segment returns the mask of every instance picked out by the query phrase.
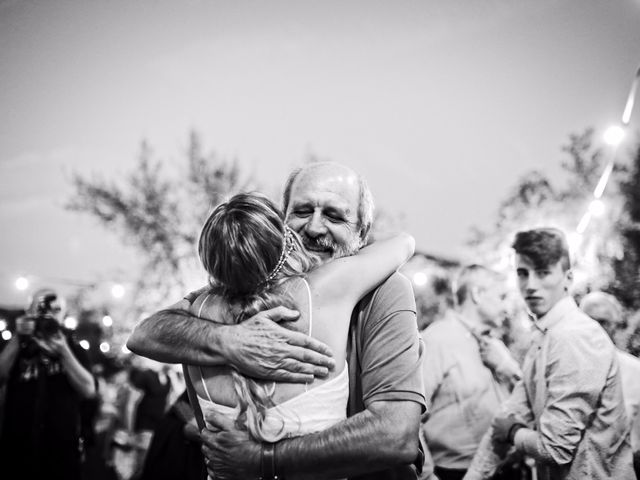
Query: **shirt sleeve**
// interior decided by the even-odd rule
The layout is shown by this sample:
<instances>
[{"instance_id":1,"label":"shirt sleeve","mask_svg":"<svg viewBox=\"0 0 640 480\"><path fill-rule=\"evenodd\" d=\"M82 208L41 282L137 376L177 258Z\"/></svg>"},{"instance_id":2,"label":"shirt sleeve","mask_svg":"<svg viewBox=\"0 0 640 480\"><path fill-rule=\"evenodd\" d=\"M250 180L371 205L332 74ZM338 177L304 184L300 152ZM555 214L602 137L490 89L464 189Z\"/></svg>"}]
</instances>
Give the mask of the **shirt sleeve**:
<instances>
[{"instance_id":1,"label":"shirt sleeve","mask_svg":"<svg viewBox=\"0 0 640 480\"><path fill-rule=\"evenodd\" d=\"M413 401L420 404L424 413L426 409L422 372L422 360L424 352L424 345L417 329L415 300L412 287L408 279L397 272L387 280L376 290L366 311L361 336L361 376L364 405L368 406L375 401Z\"/></svg>"},{"instance_id":2,"label":"shirt sleeve","mask_svg":"<svg viewBox=\"0 0 640 480\"><path fill-rule=\"evenodd\" d=\"M435 393L443 382L445 369L444 358L440 342L432 335L433 331L427 330L421 333L424 343L423 377L425 397L428 407L430 407Z\"/></svg>"},{"instance_id":3,"label":"shirt sleeve","mask_svg":"<svg viewBox=\"0 0 640 480\"><path fill-rule=\"evenodd\" d=\"M585 332L562 331L549 338L549 344L546 366L546 381L547 385L544 409L540 415L538 431L528 431L518 436L518 447L537 460L562 465L570 463L581 440L588 421L595 409L606 380L614 353L612 346L608 344L605 338Z\"/></svg>"}]
</instances>

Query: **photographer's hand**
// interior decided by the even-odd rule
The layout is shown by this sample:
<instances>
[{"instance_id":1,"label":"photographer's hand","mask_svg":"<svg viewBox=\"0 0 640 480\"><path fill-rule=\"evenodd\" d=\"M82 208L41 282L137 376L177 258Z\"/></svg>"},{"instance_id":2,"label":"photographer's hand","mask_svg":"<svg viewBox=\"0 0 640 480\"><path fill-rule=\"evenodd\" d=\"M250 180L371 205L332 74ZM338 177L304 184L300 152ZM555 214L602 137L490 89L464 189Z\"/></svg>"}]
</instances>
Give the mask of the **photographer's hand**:
<instances>
[{"instance_id":1,"label":"photographer's hand","mask_svg":"<svg viewBox=\"0 0 640 480\"><path fill-rule=\"evenodd\" d=\"M61 332L57 332L46 340L36 339L41 348L59 358L62 364L64 371L73 387L79 394L85 398L89 398L95 395L96 391L95 382L93 377L89 371L80 363L70 348L66 338Z\"/></svg>"},{"instance_id":2,"label":"photographer's hand","mask_svg":"<svg viewBox=\"0 0 640 480\"><path fill-rule=\"evenodd\" d=\"M46 339L34 337L33 338L40 348L53 357L62 359L65 356L73 355L69 347L65 336L59 331Z\"/></svg>"}]
</instances>

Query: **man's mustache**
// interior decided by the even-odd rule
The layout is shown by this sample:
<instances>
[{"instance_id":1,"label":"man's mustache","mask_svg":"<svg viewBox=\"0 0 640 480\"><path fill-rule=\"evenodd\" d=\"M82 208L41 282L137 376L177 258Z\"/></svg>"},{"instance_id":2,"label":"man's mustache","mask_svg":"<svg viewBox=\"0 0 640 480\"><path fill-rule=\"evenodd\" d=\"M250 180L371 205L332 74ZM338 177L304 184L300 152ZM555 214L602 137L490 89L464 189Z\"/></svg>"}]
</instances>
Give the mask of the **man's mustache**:
<instances>
[{"instance_id":1,"label":"man's mustache","mask_svg":"<svg viewBox=\"0 0 640 480\"><path fill-rule=\"evenodd\" d=\"M329 250L333 253L337 248L337 246L328 236L310 237L304 234L303 239L303 244L311 250Z\"/></svg>"}]
</instances>

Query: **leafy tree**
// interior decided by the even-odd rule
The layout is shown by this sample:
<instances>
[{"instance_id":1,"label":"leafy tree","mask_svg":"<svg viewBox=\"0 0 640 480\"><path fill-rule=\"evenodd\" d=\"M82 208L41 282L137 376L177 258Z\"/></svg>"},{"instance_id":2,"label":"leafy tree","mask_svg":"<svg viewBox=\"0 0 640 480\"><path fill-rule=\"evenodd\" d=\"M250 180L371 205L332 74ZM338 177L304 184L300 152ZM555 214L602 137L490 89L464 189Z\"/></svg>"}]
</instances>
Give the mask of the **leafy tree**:
<instances>
[{"instance_id":1,"label":"leafy tree","mask_svg":"<svg viewBox=\"0 0 640 480\"><path fill-rule=\"evenodd\" d=\"M143 140L136 164L126 177L118 182L95 175L89 179L75 172L72 178L74 192L67 206L70 210L91 215L105 227L117 233L127 245L135 249L142 264L139 272L131 272L135 285L135 303L129 316L137 319L140 313L166 304L166 299L178 298L190 288L202 284L204 278L195 253L198 231L210 209L230 195L253 186L251 179L243 175L237 160L226 160L213 152L205 153L198 133L190 132L185 165L177 165L177 170L168 174L166 162L156 159L148 143Z\"/></svg>"},{"instance_id":2,"label":"leafy tree","mask_svg":"<svg viewBox=\"0 0 640 480\"><path fill-rule=\"evenodd\" d=\"M621 191L623 199L623 211L618 224L622 238L622 245L621 254L613 260L613 269L615 273L615 279L612 283L610 290L626 307L636 310L640 310L640 142L638 142L627 179L621 183Z\"/></svg>"},{"instance_id":3,"label":"leafy tree","mask_svg":"<svg viewBox=\"0 0 640 480\"><path fill-rule=\"evenodd\" d=\"M588 128L581 133L570 135L568 144L562 147L563 157L560 164L563 174L559 181L554 181L542 172L532 171L521 177L498 207L495 224L485 229L475 228L468 243L475 256L496 267L507 269L511 242L516 231L537 226L555 226L570 234L575 247L574 256L578 280L584 288L605 288L614 276L610 260L621 252L621 243L616 221L620 213L622 202L617 184L626 170L620 166L615 169L606 194L607 215L592 219L590 226L580 238L575 233L577 225L592 199L592 193L604 168L607 152L594 145L594 129Z\"/></svg>"}]
</instances>

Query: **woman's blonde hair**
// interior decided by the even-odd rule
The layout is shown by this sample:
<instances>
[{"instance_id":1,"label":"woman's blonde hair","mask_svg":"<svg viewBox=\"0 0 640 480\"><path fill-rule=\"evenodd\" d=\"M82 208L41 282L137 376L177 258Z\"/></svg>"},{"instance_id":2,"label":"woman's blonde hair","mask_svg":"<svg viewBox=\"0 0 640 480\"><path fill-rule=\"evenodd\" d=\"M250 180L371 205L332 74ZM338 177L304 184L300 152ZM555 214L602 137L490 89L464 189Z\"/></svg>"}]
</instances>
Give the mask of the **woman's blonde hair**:
<instances>
[{"instance_id":1,"label":"woman's blonde hair","mask_svg":"<svg viewBox=\"0 0 640 480\"><path fill-rule=\"evenodd\" d=\"M238 323L261 311L281 305L291 308L295 308L292 298L280 288L282 283L293 276L301 276L319 263L317 257L309 255L305 250L298 235L285 225L282 212L265 196L255 193L242 193L234 196L228 201L217 206L204 223L198 242L198 255L208 275L212 293L220 296L228 302L233 319ZM267 436L263 428L267 409L274 405L272 400L273 384L248 378L232 367L232 376L239 407L236 423L238 427L247 429L254 438L266 441L277 441L281 435Z\"/></svg>"}]
</instances>

